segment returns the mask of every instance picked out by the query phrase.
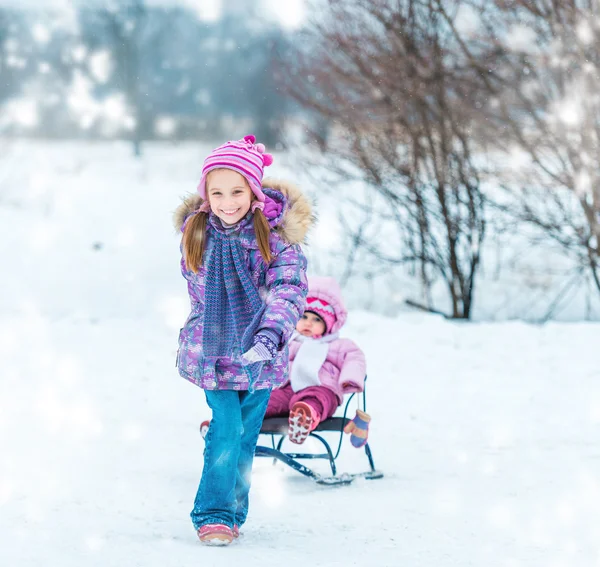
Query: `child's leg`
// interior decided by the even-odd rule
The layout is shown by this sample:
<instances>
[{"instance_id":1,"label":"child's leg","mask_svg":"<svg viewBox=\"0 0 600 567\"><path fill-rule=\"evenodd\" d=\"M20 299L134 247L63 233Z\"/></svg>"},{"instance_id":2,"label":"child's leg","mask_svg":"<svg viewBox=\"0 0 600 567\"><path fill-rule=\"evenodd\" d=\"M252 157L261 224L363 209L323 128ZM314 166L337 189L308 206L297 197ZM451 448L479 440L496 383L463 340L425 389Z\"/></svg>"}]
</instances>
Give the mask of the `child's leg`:
<instances>
[{"instance_id":1,"label":"child's leg","mask_svg":"<svg viewBox=\"0 0 600 567\"><path fill-rule=\"evenodd\" d=\"M319 424L318 423L332 416L339 405L337 396L334 392L327 388L322 386L311 386L296 393L292 396L291 401L292 406L297 402L303 402L309 405L313 410L313 417L312 430Z\"/></svg>"},{"instance_id":2,"label":"child's leg","mask_svg":"<svg viewBox=\"0 0 600 567\"><path fill-rule=\"evenodd\" d=\"M272 390L265 416L265 417L288 416L291 405L290 401L294 393L290 384L289 384L284 387Z\"/></svg>"},{"instance_id":3,"label":"child's leg","mask_svg":"<svg viewBox=\"0 0 600 567\"><path fill-rule=\"evenodd\" d=\"M205 440L204 463L201 479L191 516L194 525L196 529L206 524L221 523L233 527L235 520L235 513L237 506L235 490L238 462L241 449L240 438L242 431L242 416L239 392L230 390L205 390L207 402L212 411L212 416Z\"/></svg>"},{"instance_id":4,"label":"child's leg","mask_svg":"<svg viewBox=\"0 0 600 567\"><path fill-rule=\"evenodd\" d=\"M236 493L237 507L235 517L235 522L238 526L242 526L246 520L248 509L248 495L250 490L252 465L257 442L271 390L264 390L258 390L251 394L247 392L240 392L242 424L243 428L241 439L241 449L238 463L236 481Z\"/></svg>"},{"instance_id":5,"label":"child's leg","mask_svg":"<svg viewBox=\"0 0 600 567\"><path fill-rule=\"evenodd\" d=\"M302 390L293 395L291 401L291 407L289 419L288 436L293 443L302 444L305 440L320 422L333 414L338 405L338 400L336 395L330 390L321 386L313 386Z\"/></svg>"}]
</instances>

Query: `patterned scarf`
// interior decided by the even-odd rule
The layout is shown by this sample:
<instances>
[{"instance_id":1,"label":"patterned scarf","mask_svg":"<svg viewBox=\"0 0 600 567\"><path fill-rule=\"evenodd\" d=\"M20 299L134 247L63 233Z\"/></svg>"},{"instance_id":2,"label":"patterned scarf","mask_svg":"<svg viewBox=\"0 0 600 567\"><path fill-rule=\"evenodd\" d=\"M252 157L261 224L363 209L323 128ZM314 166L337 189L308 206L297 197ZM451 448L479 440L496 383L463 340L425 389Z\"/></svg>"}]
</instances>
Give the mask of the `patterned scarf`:
<instances>
[{"instance_id":1,"label":"patterned scarf","mask_svg":"<svg viewBox=\"0 0 600 567\"><path fill-rule=\"evenodd\" d=\"M204 315L202 341L202 348L205 358L211 360L216 364L218 358L225 357L235 359L250 348L264 311L265 305L251 277L245 257L244 250L237 232L227 231L225 234L218 230L212 230L213 246L208 256L206 266ZM251 383L257 379L263 365L256 363L245 368Z\"/></svg>"}]
</instances>

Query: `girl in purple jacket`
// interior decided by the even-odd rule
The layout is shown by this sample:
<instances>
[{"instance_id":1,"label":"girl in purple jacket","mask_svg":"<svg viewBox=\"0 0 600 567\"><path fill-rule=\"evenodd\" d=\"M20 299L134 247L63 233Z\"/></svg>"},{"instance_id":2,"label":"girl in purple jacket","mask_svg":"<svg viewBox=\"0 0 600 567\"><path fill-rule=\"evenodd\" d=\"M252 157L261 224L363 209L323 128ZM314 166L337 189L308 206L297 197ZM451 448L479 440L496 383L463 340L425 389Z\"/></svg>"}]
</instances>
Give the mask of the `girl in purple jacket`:
<instances>
[{"instance_id":1,"label":"girl in purple jacket","mask_svg":"<svg viewBox=\"0 0 600 567\"><path fill-rule=\"evenodd\" d=\"M187 198L175 213L176 226L183 232L181 270L186 281L192 309L179 335L177 364L180 375L203 389L213 417L205 440L204 466L191 517L201 542L226 546L236 537L247 516L251 471L254 452L271 389L286 381L289 370L288 342L303 311L307 290L305 257L300 246L313 219L309 203L294 185L262 179L264 168L272 163L272 156L250 135L241 140L228 142L212 151L205 160L197 195Z\"/></svg>"},{"instance_id":2,"label":"girl in purple jacket","mask_svg":"<svg viewBox=\"0 0 600 567\"><path fill-rule=\"evenodd\" d=\"M340 338L338 333L346 321L347 315L339 286L333 278L316 277L310 279L308 295L304 315L298 323L289 348L291 365L290 380L282 387L272 392L266 413L267 417L284 416L289 414L289 440L300 445L321 421L331 417L342 402L345 393L363 391L366 374L365 356L361 349L350 339ZM359 409L359 416L365 423L371 418ZM355 436L361 433L353 430Z\"/></svg>"}]
</instances>

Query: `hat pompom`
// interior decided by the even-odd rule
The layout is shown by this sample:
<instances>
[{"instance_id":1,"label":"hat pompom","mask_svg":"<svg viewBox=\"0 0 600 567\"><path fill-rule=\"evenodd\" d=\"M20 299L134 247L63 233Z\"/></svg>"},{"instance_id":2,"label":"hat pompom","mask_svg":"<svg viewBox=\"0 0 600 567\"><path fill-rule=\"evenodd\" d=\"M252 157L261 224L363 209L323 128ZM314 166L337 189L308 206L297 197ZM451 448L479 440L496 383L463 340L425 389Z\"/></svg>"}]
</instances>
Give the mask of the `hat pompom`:
<instances>
[{"instance_id":1,"label":"hat pompom","mask_svg":"<svg viewBox=\"0 0 600 567\"><path fill-rule=\"evenodd\" d=\"M265 148L264 144L260 143L257 143L255 147L256 151L257 151L262 154L263 153L264 153L266 148Z\"/></svg>"},{"instance_id":2,"label":"hat pompom","mask_svg":"<svg viewBox=\"0 0 600 567\"><path fill-rule=\"evenodd\" d=\"M247 142L253 144L255 143L256 139L256 137L255 136L251 134L252 135L247 135L243 138L245 142Z\"/></svg>"},{"instance_id":3,"label":"hat pompom","mask_svg":"<svg viewBox=\"0 0 600 567\"><path fill-rule=\"evenodd\" d=\"M263 162L264 166L270 166L273 162L273 156L270 154L265 154L267 153L263 154L262 153Z\"/></svg>"}]
</instances>

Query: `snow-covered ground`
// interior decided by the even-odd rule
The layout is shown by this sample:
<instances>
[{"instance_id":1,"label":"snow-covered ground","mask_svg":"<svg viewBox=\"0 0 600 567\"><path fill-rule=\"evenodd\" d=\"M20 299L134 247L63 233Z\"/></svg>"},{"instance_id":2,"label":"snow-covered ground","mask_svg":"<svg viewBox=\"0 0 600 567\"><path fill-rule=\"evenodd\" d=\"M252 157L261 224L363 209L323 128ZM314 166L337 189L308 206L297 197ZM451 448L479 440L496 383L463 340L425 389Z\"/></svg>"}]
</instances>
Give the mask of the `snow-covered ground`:
<instances>
[{"instance_id":1,"label":"snow-covered ground","mask_svg":"<svg viewBox=\"0 0 600 567\"><path fill-rule=\"evenodd\" d=\"M266 459L258 459L254 472L251 515L240 539L225 550L201 547L188 519L202 466L202 447L197 424L209 415L200 390L178 377L174 366L177 332L186 311L185 285L178 272L178 240L167 219L179 196L195 185L203 148L150 147L143 162L131 163L127 145L28 144L17 143L4 148L0 179L0 255L3 267L0 288L0 562L8 567L61 566L263 565L307 561L309 565L571 567L600 566L600 372L596 347L600 339L600 323L552 323L541 327L519 322L460 324L427 315L404 313L392 319L354 309L345 332L365 349L369 366L368 409L373 418L370 439L377 467L385 473L384 479L335 488L323 487ZM366 458L345 440L339 469L352 472L366 468Z\"/></svg>"}]
</instances>

